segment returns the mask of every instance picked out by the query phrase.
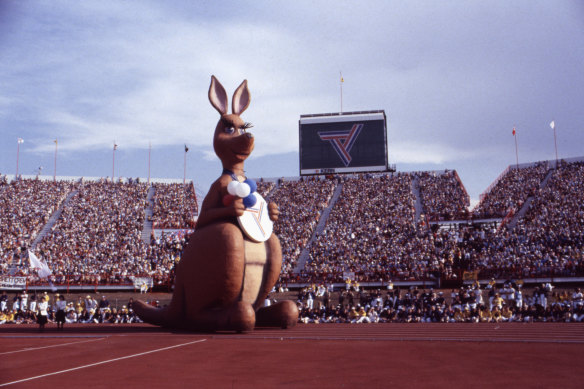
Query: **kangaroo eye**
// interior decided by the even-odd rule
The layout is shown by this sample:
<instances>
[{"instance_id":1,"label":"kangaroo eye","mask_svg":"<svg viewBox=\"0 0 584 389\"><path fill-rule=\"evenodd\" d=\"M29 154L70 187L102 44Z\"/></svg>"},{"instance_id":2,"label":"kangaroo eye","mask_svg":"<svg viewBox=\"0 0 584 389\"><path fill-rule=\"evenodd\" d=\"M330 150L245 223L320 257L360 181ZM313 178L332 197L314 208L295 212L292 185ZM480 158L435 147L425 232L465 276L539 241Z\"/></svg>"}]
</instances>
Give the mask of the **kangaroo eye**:
<instances>
[{"instance_id":1,"label":"kangaroo eye","mask_svg":"<svg viewBox=\"0 0 584 389\"><path fill-rule=\"evenodd\" d=\"M239 133L240 135L246 133L246 129L242 127L242 128L239 129Z\"/></svg>"},{"instance_id":2,"label":"kangaroo eye","mask_svg":"<svg viewBox=\"0 0 584 389\"><path fill-rule=\"evenodd\" d=\"M225 130L226 133L229 134L233 134L235 131L234 127L230 126L231 127L226 127Z\"/></svg>"}]
</instances>

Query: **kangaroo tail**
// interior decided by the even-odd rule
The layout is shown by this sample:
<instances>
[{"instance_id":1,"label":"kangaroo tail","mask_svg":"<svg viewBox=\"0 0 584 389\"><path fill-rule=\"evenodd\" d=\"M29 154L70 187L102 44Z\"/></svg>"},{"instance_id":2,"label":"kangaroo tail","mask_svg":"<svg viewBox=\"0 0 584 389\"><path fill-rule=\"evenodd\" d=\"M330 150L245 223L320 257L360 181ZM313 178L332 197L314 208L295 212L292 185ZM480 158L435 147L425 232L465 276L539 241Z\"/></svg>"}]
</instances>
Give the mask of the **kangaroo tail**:
<instances>
[{"instance_id":1,"label":"kangaroo tail","mask_svg":"<svg viewBox=\"0 0 584 389\"><path fill-rule=\"evenodd\" d=\"M180 327L184 316L184 295L182 287L177 286L174 291L170 304L166 307L160 308L155 307L138 300L134 304L134 310L142 321L155 325L167 327Z\"/></svg>"}]
</instances>

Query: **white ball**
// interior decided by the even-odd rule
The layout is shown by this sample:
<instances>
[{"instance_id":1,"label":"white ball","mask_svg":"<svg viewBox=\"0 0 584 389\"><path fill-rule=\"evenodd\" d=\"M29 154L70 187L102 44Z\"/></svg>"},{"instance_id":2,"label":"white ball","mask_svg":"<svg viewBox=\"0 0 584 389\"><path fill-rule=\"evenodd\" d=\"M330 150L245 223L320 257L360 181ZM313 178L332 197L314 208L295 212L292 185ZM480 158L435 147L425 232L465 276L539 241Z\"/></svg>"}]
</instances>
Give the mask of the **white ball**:
<instances>
[{"instance_id":1,"label":"white ball","mask_svg":"<svg viewBox=\"0 0 584 389\"><path fill-rule=\"evenodd\" d=\"M239 183L235 190L238 197L243 198L247 197L250 193L250 187L248 184L244 183Z\"/></svg>"},{"instance_id":2,"label":"white ball","mask_svg":"<svg viewBox=\"0 0 584 389\"><path fill-rule=\"evenodd\" d=\"M240 183L237 181L232 181L228 184L227 189L228 193L234 196L236 195L236 189Z\"/></svg>"}]
</instances>

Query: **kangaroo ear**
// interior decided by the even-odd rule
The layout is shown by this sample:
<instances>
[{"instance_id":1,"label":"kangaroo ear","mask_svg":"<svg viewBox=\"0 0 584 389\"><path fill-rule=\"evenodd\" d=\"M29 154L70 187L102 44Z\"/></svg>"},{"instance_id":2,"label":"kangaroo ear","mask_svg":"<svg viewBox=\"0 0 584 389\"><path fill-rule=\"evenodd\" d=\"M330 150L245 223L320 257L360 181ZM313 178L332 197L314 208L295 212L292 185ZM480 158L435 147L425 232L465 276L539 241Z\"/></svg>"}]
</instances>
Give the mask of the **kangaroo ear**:
<instances>
[{"instance_id":1,"label":"kangaroo ear","mask_svg":"<svg viewBox=\"0 0 584 389\"><path fill-rule=\"evenodd\" d=\"M244 80L236 90L234 93L232 103L232 110L234 115L239 115L245 111L249 107L251 97L247 85L247 80Z\"/></svg>"},{"instance_id":2,"label":"kangaroo ear","mask_svg":"<svg viewBox=\"0 0 584 389\"><path fill-rule=\"evenodd\" d=\"M224 88L218 80L217 80L213 74L211 77L211 82L208 94L211 105L222 115L227 114L228 104L228 98Z\"/></svg>"}]
</instances>

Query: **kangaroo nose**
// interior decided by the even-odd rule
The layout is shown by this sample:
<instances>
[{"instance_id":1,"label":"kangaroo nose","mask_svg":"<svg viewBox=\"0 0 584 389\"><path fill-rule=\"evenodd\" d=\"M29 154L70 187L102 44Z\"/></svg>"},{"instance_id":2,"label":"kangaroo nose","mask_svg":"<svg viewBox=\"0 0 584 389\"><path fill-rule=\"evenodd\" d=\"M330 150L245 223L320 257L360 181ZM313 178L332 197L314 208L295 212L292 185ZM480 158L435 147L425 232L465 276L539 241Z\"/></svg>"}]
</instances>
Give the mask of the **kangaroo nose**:
<instances>
[{"instance_id":1,"label":"kangaroo nose","mask_svg":"<svg viewBox=\"0 0 584 389\"><path fill-rule=\"evenodd\" d=\"M254 138L254 135L253 134L248 132L247 134L246 132L247 137L251 139L252 138Z\"/></svg>"}]
</instances>

